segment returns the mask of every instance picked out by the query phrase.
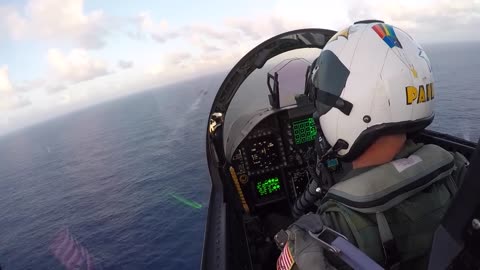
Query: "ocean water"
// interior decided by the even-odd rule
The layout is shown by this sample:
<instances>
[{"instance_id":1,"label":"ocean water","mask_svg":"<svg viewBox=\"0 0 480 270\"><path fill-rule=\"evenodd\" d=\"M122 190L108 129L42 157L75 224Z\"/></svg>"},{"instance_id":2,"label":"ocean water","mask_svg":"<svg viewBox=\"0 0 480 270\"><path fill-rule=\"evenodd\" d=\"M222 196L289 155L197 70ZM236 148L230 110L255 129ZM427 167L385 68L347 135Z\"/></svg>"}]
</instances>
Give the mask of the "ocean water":
<instances>
[{"instance_id":1,"label":"ocean water","mask_svg":"<svg viewBox=\"0 0 480 270\"><path fill-rule=\"evenodd\" d=\"M209 110L216 91L210 90L206 95L198 93L203 89L218 88L212 81L221 82L221 78L217 76L147 92L117 100L68 115L0 139L0 264L3 269L65 269L53 255L51 246L55 237L63 230L68 229L69 233L92 256L96 269L199 269L210 187L210 183L205 156L205 137ZM183 203L184 199L200 204L193 207ZM66 243L63 248L68 250Z\"/></svg>"},{"instance_id":2,"label":"ocean water","mask_svg":"<svg viewBox=\"0 0 480 270\"><path fill-rule=\"evenodd\" d=\"M61 258L68 260L78 250L89 254L96 269L199 269L210 186L205 155L205 137L208 113L215 94L223 79L223 74L203 78L141 93L92 107L0 138L0 266L4 269L65 269ZM436 77L435 85L437 108L436 118L431 128L475 141L479 139L480 129L477 121L480 114L479 88L480 50L478 44L452 44L444 45L424 46L429 54ZM56 257L54 252L59 246L67 250ZM55 241L67 231L69 236ZM262 76L261 83L266 83Z\"/></svg>"},{"instance_id":3,"label":"ocean water","mask_svg":"<svg viewBox=\"0 0 480 270\"><path fill-rule=\"evenodd\" d=\"M435 106L436 115L433 123L429 128L435 130L454 135L471 141L478 142L480 135L480 47L480 43L475 43L458 43L431 45L425 45L424 48L430 59L435 78L434 88L436 101Z\"/></svg>"}]
</instances>

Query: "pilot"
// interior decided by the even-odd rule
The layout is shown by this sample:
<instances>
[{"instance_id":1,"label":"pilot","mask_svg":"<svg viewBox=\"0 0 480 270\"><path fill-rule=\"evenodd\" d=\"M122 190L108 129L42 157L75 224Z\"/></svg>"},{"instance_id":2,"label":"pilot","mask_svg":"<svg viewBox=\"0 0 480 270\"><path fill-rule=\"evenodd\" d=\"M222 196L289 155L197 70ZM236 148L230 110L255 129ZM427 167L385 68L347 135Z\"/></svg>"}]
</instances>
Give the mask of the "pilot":
<instances>
[{"instance_id":1,"label":"pilot","mask_svg":"<svg viewBox=\"0 0 480 270\"><path fill-rule=\"evenodd\" d=\"M317 204L318 212L305 215L287 229L288 240L282 244L283 250L277 262L277 269L342 269L347 265L339 257L326 250L325 245L307 233L313 227L324 226L330 228L344 236L362 252L386 269L427 269L428 257L434 233L460 184L468 162L462 154L449 152L436 145L414 143L410 138L428 126L434 119L433 105L435 98L432 69L429 59L422 47L408 34L399 28L378 21L357 23L339 32L330 39L313 65L308 82L313 94L322 132L343 168L332 174L334 184ZM322 240L321 234L317 237Z\"/></svg>"}]
</instances>

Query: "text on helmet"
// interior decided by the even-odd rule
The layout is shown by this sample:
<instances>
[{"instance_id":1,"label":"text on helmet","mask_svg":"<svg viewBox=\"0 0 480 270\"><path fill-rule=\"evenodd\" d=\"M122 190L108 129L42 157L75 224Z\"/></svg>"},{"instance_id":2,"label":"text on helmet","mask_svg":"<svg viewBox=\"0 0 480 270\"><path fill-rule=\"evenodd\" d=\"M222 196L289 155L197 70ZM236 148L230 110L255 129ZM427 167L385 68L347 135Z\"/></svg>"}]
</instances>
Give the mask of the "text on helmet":
<instances>
[{"instance_id":1,"label":"text on helmet","mask_svg":"<svg viewBox=\"0 0 480 270\"><path fill-rule=\"evenodd\" d=\"M413 102L419 103L423 103L434 99L434 96L433 83L430 83L425 85L420 85L418 88L414 86L407 86L406 89L406 104L409 105L413 104Z\"/></svg>"}]
</instances>

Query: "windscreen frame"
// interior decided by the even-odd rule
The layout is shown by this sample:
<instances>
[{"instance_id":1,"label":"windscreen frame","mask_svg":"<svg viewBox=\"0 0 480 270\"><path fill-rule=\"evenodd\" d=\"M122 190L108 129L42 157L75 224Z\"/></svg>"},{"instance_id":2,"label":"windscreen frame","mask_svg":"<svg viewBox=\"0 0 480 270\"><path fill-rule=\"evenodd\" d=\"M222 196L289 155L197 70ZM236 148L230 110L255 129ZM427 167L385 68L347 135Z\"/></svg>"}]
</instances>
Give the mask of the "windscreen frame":
<instances>
[{"instance_id":1,"label":"windscreen frame","mask_svg":"<svg viewBox=\"0 0 480 270\"><path fill-rule=\"evenodd\" d=\"M324 29L309 28L311 29L302 29L284 33L274 37L262 43L252 50L241 59L228 74L220 87L218 92L215 98L210 112L210 116L217 112L226 115L231 101L242 84L252 72L263 67L268 60L283 53L299 49L314 48L323 49L327 43L336 33L336 31ZM230 133L235 132L240 135L229 141L220 143L226 147L223 151L216 153L219 160L228 160L231 156L236 148L246 136L239 130L230 130ZM223 125L218 128L218 134L223 134L224 126ZM207 146L210 142L210 137L207 133Z\"/></svg>"}]
</instances>

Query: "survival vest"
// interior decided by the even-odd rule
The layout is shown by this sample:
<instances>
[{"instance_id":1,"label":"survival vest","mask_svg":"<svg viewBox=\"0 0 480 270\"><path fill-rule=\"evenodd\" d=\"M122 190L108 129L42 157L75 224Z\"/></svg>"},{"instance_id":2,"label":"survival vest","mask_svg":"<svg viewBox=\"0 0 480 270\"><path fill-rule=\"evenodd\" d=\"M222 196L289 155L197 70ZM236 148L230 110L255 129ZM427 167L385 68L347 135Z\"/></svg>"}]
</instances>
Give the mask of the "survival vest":
<instances>
[{"instance_id":1,"label":"survival vest","mask_svg":"<svg viewBox=\"0 0 480 270\"><path fill-rule=\"evenodd\" d=\"M463 155L449 152L436 145L425 145L406 158L396 160L377 167L332 186L322 201L319 212L326 225L341 233L370 257L388 269L426 269L434 232L441 221L457 188L454 176L458 175L459 167L464 167L469 163Z\"/></svg>"}]
</instances>

